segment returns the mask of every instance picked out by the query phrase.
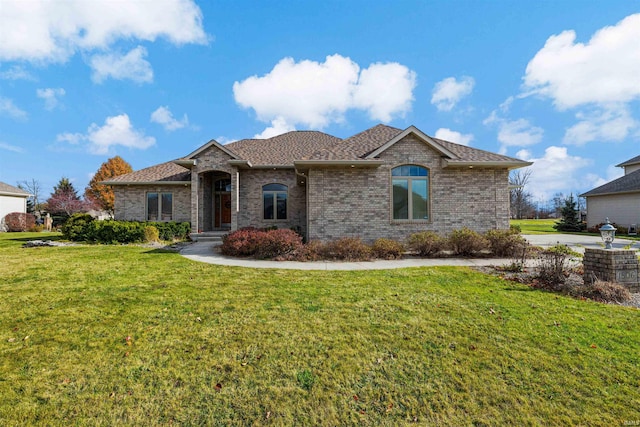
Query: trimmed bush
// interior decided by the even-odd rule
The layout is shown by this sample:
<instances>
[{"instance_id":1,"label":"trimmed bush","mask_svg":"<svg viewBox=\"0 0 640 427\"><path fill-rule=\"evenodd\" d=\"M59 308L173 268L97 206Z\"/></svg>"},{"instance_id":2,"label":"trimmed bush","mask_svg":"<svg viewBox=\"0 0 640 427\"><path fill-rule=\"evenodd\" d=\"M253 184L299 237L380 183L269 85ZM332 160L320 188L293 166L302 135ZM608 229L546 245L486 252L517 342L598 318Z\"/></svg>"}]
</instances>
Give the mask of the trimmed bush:
<instances>
[{"instance_id":1,"label":"trimmed bush","mask_svg":"<svg viewBox=\"0 0 640 427\"><path fill-rule=\"evenodd\" d=\"M191 226L189 222L147 222L146 224L154 227L158 230L159 234L159 239L164 241L183 240L187 240L191 231Z\"/></svg>"},{"instance_id":2,"label":"trimmed bush","mask_svg":"<svg viewBox=\"0 0 640 427\"><path fill-rule=\"evenodd\" d=\"M35 226L35 217L33 214L20 212L14 212L7 214L4 218L4 223L8 232L22 232L26 231Z\"/></svg>"},{"instance_id":3,"label":"trimmed bush","mask_svg":"<svg viewBox=\"0 0 640 427\"><path fill-rule=\"evenodd\" d=\"M286 257L293 254L297 251L301 249L303 245L301 236L291 229L274 229L259 235L255 255L256 258L263 259L271 258Z\"/></svg>"},{"instance_id":4,"label":"trimmed bush","mask_svg":"<svg viewBox=\"0 0 640 427\"><path fill-rule=\"evenodd\" d=\"M86 241L90 240L90 235L91 231L90 224L95 220L90 214L78 213L69 217L66 222L62 225L61 230L64 238L73 241Z\"/></svg>"},{"instance_id":5,"label":"trimmed bush","mask_svg":"<svg viewBox=\"0 0 640 427\"><path fill-rule=\"evenodd\" d=\"M144 241L149 243L158 242L159 240L159 233L158 229L154 226L149 225L144 228Z\"/></svg>"},{"instance_id":6,"label":"trimmed bush","mask_svg":"<svg viewBox=\"0 0 640 427\"><path fill-rule=\"evenodd\" d=\"M323 254L325 258L330 259L349 261L361 261L370 260L372 255L371 248L367 245L359 238L346 237L334 241L328 242L325 246Z\"/></svg>"},{"instance_id":7,"label":"trimmed bush","mask_svg":"<svg viewBox=\"0 0 640 427\"><path fill-rule=\"evenodd\" d=\"M490 249L489 241L483 236L481 234L466 227L461 229L452 231L448 238L448 247L452 250L455 255L466 256L473 256Z\"/></svg>"},{"instance_id":8,"label":"trimmed bush","mask_svg":"<svg viewBox=\"0 0 640 427\"><path fill-rule=\"evenodd\" d=\"M401 258L404 251L404 247L402 243L395 241L390 239L380 238L373 243L372 248L373 253L376 258L385 259L389 260Z\"/></svg>"},{"instance_id":9,"label":"trimmed bush","mask_svg":"<svg viewBox=\"0 0 640 427\"><path fill-rule=\"evenodd\" d=\"M117 221L105 220L107 221L93 221L90 225L89 236L88 241L106 244L125 243L140 243L144 241L145 235L145 227L144 223L137 222Z\"/></svg>"},{"instance_id":10,"label":"trimmed bush","mask_svg":"<svg viewBox=\"0 0 640 427\"><path fill-rule=\"evenodd\" d=\"M260 241L265 232L253 227L245 227L247 228L242 228L223 236L222 243L220 249L223 254L231 256L253 256L256 252Z\"/></svg>"},{"instance_id":11,"label":"trimmed bush","mask_svg":"<svg viewBox=\"0 0 640 427\"><path fill-rule=\"evenodd\" d=\"M504 257L513 255L519 247L520 249L525 241L525 239L517 233L519 232L512 229L507 230L490 230L485 233L485 238L488 240L491 252L496 256Z\"/></svg>"},{"instance_id":12,"label":"trimmed bush","mask_svg":"<svg viewBox=\"0 0 640 427\"><path fill-rule=\"evenodd\" d=\"M422 257L426 257L434 255L444 249L446 241L436 233L432 231L425 231L412 234L408 240L408 248Z\"/></svg>"}]
</instances>

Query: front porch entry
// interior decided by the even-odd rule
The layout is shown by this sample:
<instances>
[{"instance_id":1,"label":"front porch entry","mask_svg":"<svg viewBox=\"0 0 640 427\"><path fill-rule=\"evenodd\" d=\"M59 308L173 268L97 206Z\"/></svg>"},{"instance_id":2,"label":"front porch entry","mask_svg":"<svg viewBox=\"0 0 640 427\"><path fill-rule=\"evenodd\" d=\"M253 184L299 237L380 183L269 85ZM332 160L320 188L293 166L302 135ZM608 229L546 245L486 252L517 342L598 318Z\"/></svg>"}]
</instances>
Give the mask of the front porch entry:
<instances>
[{"instance_id":1,"label":"front porch entry","mask_svg":"<svg viewBox=\"0 0 640 427\"><path fill-rule=\"evenodd\" d=\"M211 231L231 230L231 177L229 173L218 171L211 171L200 174L200 183L201 189L199 196L200 198L199 203L201 212L200 225L200 230L204 232Z\"/></svg>"}]
</instances>

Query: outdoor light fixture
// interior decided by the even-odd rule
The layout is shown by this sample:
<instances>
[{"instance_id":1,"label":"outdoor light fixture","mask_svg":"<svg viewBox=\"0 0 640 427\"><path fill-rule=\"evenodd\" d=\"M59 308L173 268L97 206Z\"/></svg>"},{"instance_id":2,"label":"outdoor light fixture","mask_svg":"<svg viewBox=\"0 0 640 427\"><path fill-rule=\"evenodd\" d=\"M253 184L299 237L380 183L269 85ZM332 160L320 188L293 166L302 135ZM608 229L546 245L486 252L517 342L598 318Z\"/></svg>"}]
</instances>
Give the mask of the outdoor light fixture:
<instances>
[{"instance_id":1,"label":"outdoor light fixture","mask_svg":"<svg viewBox=\"0 0 640 427\"><path fill-rule=\"evenodd\" d=\"M615 232L617 229L611 225L608 216L604 225L599 229L601 237L605 244L605 249L612 249L612 243L615 237Z\"/></svg>"}]
</instances>

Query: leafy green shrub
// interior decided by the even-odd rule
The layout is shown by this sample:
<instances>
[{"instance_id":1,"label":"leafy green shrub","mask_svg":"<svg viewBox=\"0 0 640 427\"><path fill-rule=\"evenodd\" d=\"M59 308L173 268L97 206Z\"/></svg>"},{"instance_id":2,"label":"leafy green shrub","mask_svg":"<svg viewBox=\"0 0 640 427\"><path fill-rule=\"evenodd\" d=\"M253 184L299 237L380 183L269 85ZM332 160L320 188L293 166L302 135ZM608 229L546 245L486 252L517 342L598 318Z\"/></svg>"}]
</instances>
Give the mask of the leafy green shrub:
<instances>
[{"instance_id":1,"label":"leafy green shrub","mask_svg":"<svg viewBox=\"0 0 640 427\"><path fill-rule=\"evenodd\" d=\"M444 247L446 242L443 238L433 231L426 231L415 233L409 236L408 241L408 245L409 249L415 252L422 257L426 257L434 255L441 251Z\"/></svg>"},{"instance_id":2,"label":"leafy green shrub","mask_svg":"<svg viewBox=\"0 0 640 427\"><path fill-rule=\"evenodd\" d=\"M226 255L233 256L253 256L257 251L259 243L265 232L253 227L245 227L247 228L242 228L225 235L222 239L221 252Z\"/></svg>"},{"instance_id":3,"label":"leafy green shrub","mask_svg":"<svg viewBox=\"0 0 640 427\"><path fill-rule=\"evenodd\" d=\"M62 225L61 230L64 238L73 241L86 241L90 240L91 226L95 219L90 215L85 213L76 213L68 218L66 222Z\"/></svg>"},{"instance_id":4,"label":"leafy green shrub","mask_svg":"<svg viewBox=\"0 0 640 427\"><path fill-rule=\"evenodd\" d=\"M349 261L362 261L371 259L372 252L370 247L359 238L347 237L329 242L325 245L323 253L325 258L330 259Z\"/></svg>"},{"instance_id":5,"label":"leafy green shrub","mask_svg":"<svg viewBox=\"0 0 640 427\"><path fill-rule=\"evenodd\" d=\"M276 229L260 233L258 236L255 254L256 258L263 259L272 258L285 257L294 253L302 248L302 237L294 231L290 229Z\"/></svg>"},{"instance_id":6,"label":"leafy green shrub","mask_svg":"<svg viewBox=\"0 0 640 427\"><path fill-rule=\"evenodd\" d=\"M500 257L513 255L513 254L517 249L522 247L522 243L526 240L517 232L512 229L507 230L490 230L485 233L485 238L488 240L491 252L496 256L500 256Z\"/></svg>"},{"instance_id":7,"label":"leafy green shrub","mask_svg":"<svg viewBox=\"0 0 640 427\"><path fill-rule=\"evenodd\" d=\"M375 241L372 246L372 251L376 258L387 259L396 259L401 258L405 250L403 244L399 242L390 239L380 238Z\"/></svg>"},{"instance_id":8,"label":"leafy green shrub","mask_svg":"<svg viewBox=\"0 0 640 427\"><path fill-rule=\"evenodd\" d=\"M90 226L88 241L106 244L123 243L140 243L144 241L145 235L145 227L144 223L138 222L120 221L106 220L104 221L93 221Z\"/></svg>"},{"instance_id":9,"label":"leafy green shrub","mask_svg":"<svg viewBox=\"0 0 640 427\"><path fill-rule=\"evenodd\" d=\"M520 225L516 224L510 224L510 230L518 234L520 234L522 230L521 229Z\"/></svg>"},{"instance_id":10,"label":"leafy green shrub","mask_svg":"<svg viewBox=\"0 0 640 427\"><path fill-rule=\"evenodd\" d=\"M149 225L144 227L144 241L147 242L158 242L159 238L159 233L158 229L154 226Z\"/></svg>"},{"instance_id":11,"label":"leafy green shrub","mask_svg":"<svg viewBox=\"0 0 640 427\"><path fill-rule=\"evenodd\" d=\"M448 238L448 247L452 250L455 255L466 256L476 255L489 249L490 247L489 241L479 233L468 228L465 227L461 229L452 231Z\"/></svg>"},{"instance_id":12,"label":"leafy green shrub","mask_svg":"<svg viewBox=\"0 0 640 427\"><path fill-rule=\"evenodd\" d=\"M173 221L171 222L149 222L145 223L154 227L158 230L160 240L166 241L181 240L187 240L191 231L191 226L189 222L177 222Z\"/></svg>"}]
</instances>

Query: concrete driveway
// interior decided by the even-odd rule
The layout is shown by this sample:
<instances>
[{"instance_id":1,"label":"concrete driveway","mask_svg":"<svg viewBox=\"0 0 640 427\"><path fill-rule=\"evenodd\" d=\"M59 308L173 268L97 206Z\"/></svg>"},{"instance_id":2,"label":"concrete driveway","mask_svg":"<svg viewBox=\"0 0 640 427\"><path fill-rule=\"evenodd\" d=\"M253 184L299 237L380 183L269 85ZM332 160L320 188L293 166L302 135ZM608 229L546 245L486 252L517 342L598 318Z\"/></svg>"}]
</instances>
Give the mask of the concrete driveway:
<instances>
[{"instance_id":1,"label":"concrete driveway","mask_svg":"<svg viewBox=\"0 0 640 427\"><path fill-rule=\"evenodd\" d=\"M584 248L604 248L604 244L599 236L568 234L556 234L550 233L548 234L522 235L532 245L546 248L555 245L559 243L567 245L577 252L584 253ZM640 241L629 240L622 238L616 238L612 245L614 249L622 249L629 245L635 249L640 249Z\"/></svg>"}]
</instances>

